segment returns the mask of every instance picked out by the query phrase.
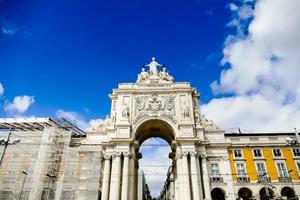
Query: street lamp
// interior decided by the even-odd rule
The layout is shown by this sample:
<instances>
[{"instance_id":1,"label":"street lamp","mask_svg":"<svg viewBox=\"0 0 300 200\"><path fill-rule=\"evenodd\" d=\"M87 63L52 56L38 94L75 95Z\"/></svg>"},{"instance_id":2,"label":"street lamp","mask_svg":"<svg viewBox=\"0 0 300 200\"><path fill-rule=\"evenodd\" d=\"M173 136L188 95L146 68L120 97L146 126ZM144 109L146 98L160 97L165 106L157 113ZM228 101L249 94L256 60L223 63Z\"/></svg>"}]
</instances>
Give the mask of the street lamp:
<instances>
[{"instance_id":1,"label":"street lamp","mask_svg":"<svg viewBox=\"0 0 300 200\"><path fill-rule=\"evenodd\" d=\"M24 187L26 179L28 173L24 170L21 172L25 175L24 176L21 192L19 198L19 200L21 200L22 194Z\"/></svg>"}]
</instances>

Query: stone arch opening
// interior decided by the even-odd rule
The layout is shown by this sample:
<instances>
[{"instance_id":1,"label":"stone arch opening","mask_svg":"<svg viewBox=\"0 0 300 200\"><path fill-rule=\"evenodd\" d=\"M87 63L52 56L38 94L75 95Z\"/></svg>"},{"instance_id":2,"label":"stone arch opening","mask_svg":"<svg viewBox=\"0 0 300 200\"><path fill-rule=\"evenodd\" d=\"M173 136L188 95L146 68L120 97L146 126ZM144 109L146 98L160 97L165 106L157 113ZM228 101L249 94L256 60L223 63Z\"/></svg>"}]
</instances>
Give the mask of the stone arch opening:
<instances>
[{"instance_id":1,"label":"stone arch opening","mask_svg":"<svg viewBox=\"0 0 300 200\"><path fill-rule=\"evenodd\" d=\"M267 187L262 187L264 188L261 188L259 192L260 198L260 200L266 200L273 199L275 197L275 193L274 192L271 188Z\"/></svg>"},{"instance_id":2,"label":"stone arch opening","mask_svg":"<svg viewBox=\"0 0 300 200\"><path fill-rule=\"evenodd\" d=\"M174 130L171 125L167 122L163 120L159 119L150 119L146 121L145 121L139 125L136 129L134 136L135 140L138 141L139 144L141 144L146 140L152 137L158 137L163 139L167 142L168 142L171 147L172 142L175 138L175 134Z\"/></svg>"},{"instance_id":3,"label":"stone arch opening","mask_svg":"<svg viewBox=\"0 0 300 200\"><path fill-rule=\"evenodd\" d=\"M170 183L165 182L166 175L172 171L171 167L173 161L167 159L173 159L171 152L175 152L172 148L172 142L175 138L173 129L169 123L163 120L159 119L150 119L140 124L137 128L134 135L137 142L135 149L136 155L139 155L139 169L143 170L148 184L151 191L151 195L158 196L161 198L172 198L159 196L157 189L158 185L162 188L159 187L160 192L171 187ZM161 186L159 183L154 186L152 182L154 182L156 176L157 179L161 178ZM151 160L151 166L143 166L147 163L149 165L149 160ZM154 144L152 143L154 140Z\"/></svg>"},{"instance_id":4,"label":"stone arch opening","mask_svg":"<svg viewBox=\"0 0 300 200\"><path fill-rule=\"evenodd\" d=\"M295 191L290 187L283 187L281 191L281 196L283 197L287 197L287 199L290 199L296 197L295 195Z\"/></svg>"},{"instance_id":5,"label":"stone arch opening","mask_svg":"<svg viewBox=\"0 0 300 200\"><path fill-rule=\"evenodd\" d=\"M241 198L244 200L251 200L252 198L252 194L253 194L251 190L248 188L244 187L242 188L238 191L238 195L240 199Z\"/></svg>"},{"instance_id":6,"label":"stone arch opening","mask_svg":"<svg viewBox=\"0 0 300 200\"><path fill-rule=\"evenodd\" d=\"M214 188L211 192L211 194L212 200L225 200L225 192L220 188Z\"/></svg>"}]
</instances>

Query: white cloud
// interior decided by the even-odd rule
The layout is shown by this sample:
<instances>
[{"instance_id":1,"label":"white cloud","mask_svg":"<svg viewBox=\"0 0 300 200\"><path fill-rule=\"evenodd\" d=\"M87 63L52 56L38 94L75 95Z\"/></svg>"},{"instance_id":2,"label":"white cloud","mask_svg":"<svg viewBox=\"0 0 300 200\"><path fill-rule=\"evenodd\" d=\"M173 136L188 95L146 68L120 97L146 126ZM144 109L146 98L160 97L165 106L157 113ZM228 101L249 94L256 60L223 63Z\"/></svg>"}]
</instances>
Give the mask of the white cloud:
<instances>
[{"instance_id":1,"label":"white cloud","mask_svg":"<svg viewBox=\"0 0 300 200\"><path fill-rule=\"evenodd\" d=\"M61 109L60 109L56 111L56 117L60 118L64 118L75 124L79 127L84 130L90 130L97 126L100 122L104 122L103 121L102 119L93 119L89 121L89 122L84 119L84 117L79 114L79 113L71 111L65 111Z\"/></svg>"},{"instance_id":2,"label":"white cloud","mask_svg":"<svg viewBox=\"0 0 300 200\"><path fill-rule=\"evenodd\" d=\"M29 96L23 95L25 96L18 96L14 97L14 99L12 103L8 103L6 104L4 109L8 112L13 113L21 114L27 111L30 106L35 102L34 97L35 96Z\"/></svg>"},{"instance_id":3,"label":"white cloud","mask_svg":"<svg viewBox=\"0 0 300 200\"><path fill-rule=\"evenodd\" d=\"M236 4L232 3L230 3L229 6L230 10L233 11L237 11L238 10L238 6Z\"/></svg>"},{"instance_id":4,"label":"white cloud","mask_svg":"<svg viewBox=\"0 0 300 200\"><path fill-rule=\"evenodd\" d=\"M0 85L0 96L2 96L4 92L4 88L1 82Z\"/></svg>"},{"instance_id":5,"label":"white cloud","mask_svg":"<svg viewBox=\"0 0 300 200\"><path fill-rule=\"evenodd\" d=\"M300 128L300 72L299 68L300 60L300 12L297 11L300 6L300 0L257 0L253 11L245 11L234 20L242 20L246 17L253 16L252 20L247 28L246 35L242 36L238 33L226 40L223 51L224 56L221 64L229 64L229 69L223 70L220 76L220 80L213 82L211 86L214 92L220 94L226 93L231 94L231 97L214 99L202 106L202 112L222 126L226 128L235 127L240 127L250 131L271 131L275 130L292 131L293 126Z\"/></svg>"}]
</instances>

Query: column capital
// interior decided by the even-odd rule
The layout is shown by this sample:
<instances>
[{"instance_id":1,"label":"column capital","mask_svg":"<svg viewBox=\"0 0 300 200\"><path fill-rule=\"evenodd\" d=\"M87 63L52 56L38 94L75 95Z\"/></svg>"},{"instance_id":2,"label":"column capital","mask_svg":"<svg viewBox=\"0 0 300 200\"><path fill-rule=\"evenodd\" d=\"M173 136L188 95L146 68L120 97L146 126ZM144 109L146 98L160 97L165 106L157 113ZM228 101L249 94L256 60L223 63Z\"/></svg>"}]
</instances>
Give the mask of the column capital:
<instances>
[{"instance_id":1,"label":"column capital","mask_svg":"<svg viewBox=\"0 0 300 200\"><path fill-rule=\"evenodd\" d=\"M104 160L109 160L111 157L112 156L111 153L104 153L103 156Z\"/></svg>"},{"instance_id":2,"label":"column capital","mask_svg":"<svg viewBox=\"0 0 300 200\"><path fill-rule=\"evenodd\" d=\"M203 154L199 153L198 152L198 156L202 159L206 159L207 157L207 155L202 153Z\"/></svg>"},{"instance_id":3,"label":"column capital","mask_svg":"<svg viewBox=\"0 0 300 200\"><path fill-rule=\"evenodd\" d=\"M175 160L182 159L183 155L183 153L176 153Z\"/></svg>"},{"instance_id":4,"label":"column capital","mask_svg":"<svg viewBox=\"0 0 300 200\"><path fill-rule=\"evenodd\" d=\"M112 155L113 160L114 158L121 157L122 153L121 155L121 152L113 152Z\"/></svg>"},{"instance_id":5,"label":"column capital","mask_svg":"<svg viewBox=\"0 0 300 200\"><path fill-rule=\"evenodd\" d=\"M123 152L123 156L126 157L127 157L131 158L132 156L133 155L129 152Z\"/></svg>"},{"instance_id":6,"label":"column capital","mask_svg":"<svg viewBox=\"0 0 300 200\"><path fill-rule=\"evenodd\" d=\"M191 151L190 154L190 156L197 157L198 156L198 152L194 151Z\"/></svg>"},{"instance_id":7,"label":"column capital","mask_svg":"<svg viewBox=\"0 0 300 200\"><path fill-rule=\"evenodd\" d=\"M189 153L190 152L182 152L182 156L187 157Z\"/></svg>"}]
</instances>

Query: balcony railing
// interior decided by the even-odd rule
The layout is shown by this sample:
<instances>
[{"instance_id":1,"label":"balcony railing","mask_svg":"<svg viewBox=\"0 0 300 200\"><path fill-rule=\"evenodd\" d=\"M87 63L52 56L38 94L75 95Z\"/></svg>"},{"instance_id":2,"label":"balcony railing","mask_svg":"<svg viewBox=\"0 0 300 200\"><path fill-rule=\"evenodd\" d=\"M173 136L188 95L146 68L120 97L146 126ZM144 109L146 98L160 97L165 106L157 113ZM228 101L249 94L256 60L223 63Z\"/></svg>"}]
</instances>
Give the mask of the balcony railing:
<instances>
[{"instance_id":1,"label":"balcony railing","mask_svg":"<svg viewBox=\"0 0 300 200\"><path fill-rule=\"evenodd\" d=\"M289 177L281 176L283 177L278 177L280 183L281 182L290 182L291 181L290 177Z\"/></svg>"},{"instance_id":2,"label":"balcony railing","mask_svg":"<svg viewBox=\"0 0 300 200\"><path fill-rule=\"evenodd\" d=\"M250 181L249 177L244 176L242 177L237 177L237 182L240 183L249 183Z\"/></svg>"},{"instance_id":3,"label":"balcony railing","mask_svg":"<svg viewBox=\"0 0 300 200\"><path fill-rule=\"evenodd\" d=\"M210 177L211 184L212 183L223 183L224 182L223 177Z\"/></svg>"},{"instance_id":4,"label":"balcony railing","mask_svg":"<svg viewBox=\"0 0 300 200\"><path fill-rule=\"evenodd\" d=\"M258 176L258 183L264 183L271 182L271 181L270 177L264 176Z\"/></svg>"}]
</instances>

